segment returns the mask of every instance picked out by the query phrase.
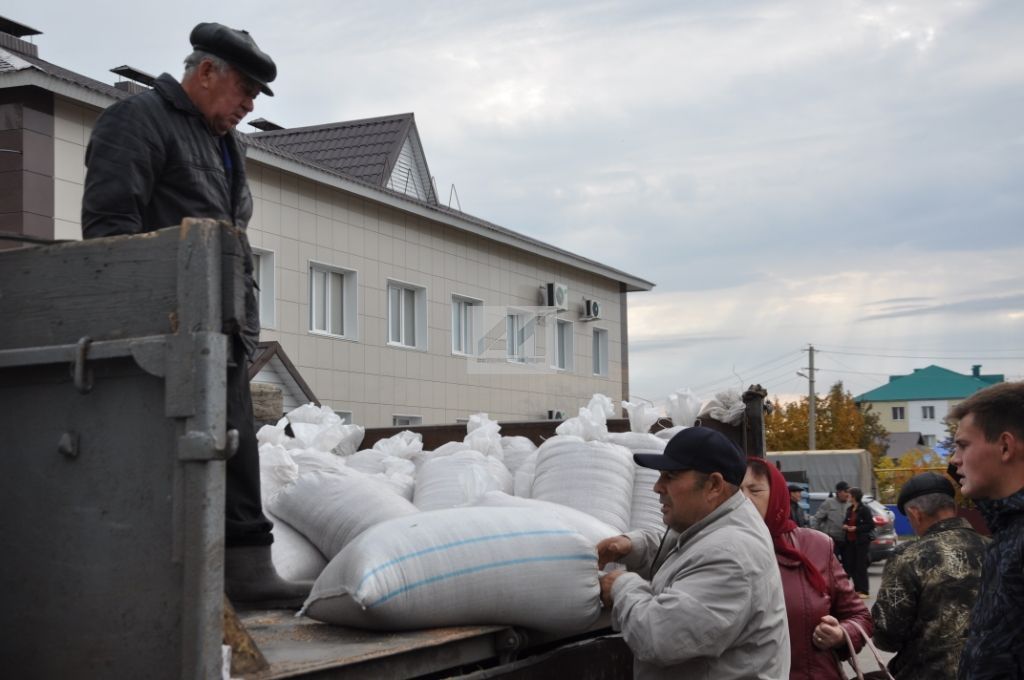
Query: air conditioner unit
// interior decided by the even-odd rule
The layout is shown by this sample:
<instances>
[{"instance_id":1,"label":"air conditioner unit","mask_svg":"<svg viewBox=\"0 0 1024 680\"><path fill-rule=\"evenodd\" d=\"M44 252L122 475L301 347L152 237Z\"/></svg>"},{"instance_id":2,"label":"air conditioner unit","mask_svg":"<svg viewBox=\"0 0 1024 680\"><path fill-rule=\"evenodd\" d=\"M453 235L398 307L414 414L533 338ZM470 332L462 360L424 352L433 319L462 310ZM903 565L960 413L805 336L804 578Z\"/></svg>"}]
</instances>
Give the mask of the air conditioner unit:
<instances>
[{"instance_id":1,"label":"air conditioner unit","mask_svg":"<svg viewBox=\"0 0 1024 680\"><path fill-rule=\"evenodd\" d=\"M555 282L545 284L541 289L543 306L556 307L556 310L563 311L568 309L569 290L567 285Z\"/></svg>"},{"instance_id":2,"label":"air conditioner unit","mask_svg":"<svg viewBox=\"0 0 1024 680\"><path fill-rule=\"evenodd\" d=\"M601 305L598 300L588 299L584 299L584 306L582 318L584 320L595 320L601 318Z\"/></svg>"},{"instance_id":3,"label":"air conditioner unit","mask_svg":"<svg viewBox=\"0 0 1024 680\"><path fill-rule=\"evenodd\" d=\"M548 420L558 420L560 421L565 419L565 413L560 410L548 410L547 415Z\"/></svg>"}]
</instances>

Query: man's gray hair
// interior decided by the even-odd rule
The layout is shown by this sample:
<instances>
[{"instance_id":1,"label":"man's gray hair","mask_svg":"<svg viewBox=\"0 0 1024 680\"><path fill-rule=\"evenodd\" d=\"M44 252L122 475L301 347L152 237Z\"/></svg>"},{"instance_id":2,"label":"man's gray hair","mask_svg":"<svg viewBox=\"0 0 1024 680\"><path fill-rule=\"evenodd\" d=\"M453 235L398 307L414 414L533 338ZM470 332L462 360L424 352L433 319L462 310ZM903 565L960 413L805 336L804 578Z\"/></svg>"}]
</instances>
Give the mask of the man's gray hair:
<instances>
[{"instance_id":1,"label":"man's gray hair","mask_svg":"<svg viewBox=\"0 0 1024 680\"><path fill-rule=\"evenodd\" d=\"M217 71L224 74L231 66L223 59L210 53L200 50L195 50L185 58L184 62L185 68L184 77L187 77L194 73L202 61L206 60L210 60Z\"/></svg>"},{"instance_id":2,"label":"man's gray hair","mask_svg":"<svg viewBox=\"0 0 1024 680\"><path fill-rule=\"evenodd\" d=\"M956 509L955 499L944 493L930 493L918 497L906 502L904 507L908 509L913 508L918 510L928 517L933 517L940 511L946 509Z\"/></svg>"}]
</instances>

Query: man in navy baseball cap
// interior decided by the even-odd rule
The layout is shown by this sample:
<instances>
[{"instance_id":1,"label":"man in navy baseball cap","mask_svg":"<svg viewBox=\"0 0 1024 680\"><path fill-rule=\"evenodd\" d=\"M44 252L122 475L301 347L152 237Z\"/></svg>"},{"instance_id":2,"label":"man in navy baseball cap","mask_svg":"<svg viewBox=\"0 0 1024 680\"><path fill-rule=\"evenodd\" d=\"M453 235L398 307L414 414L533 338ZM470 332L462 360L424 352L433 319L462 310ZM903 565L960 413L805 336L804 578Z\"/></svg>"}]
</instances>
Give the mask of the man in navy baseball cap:
<instances>
[{"instance_id":1,"label":"man in navy baseball cap","mask_svg":"<svg viewBox=\"0 0 1024 680\"><path fill-rule=\"evenodd\" d=\"M634 454L636 464L661 471L654 488L661 502L664 522L670 530L664 534L640 530L602 540L597 547L599 567L614 561L626 565L631 571L613 571L600 578L602 602L611 609L611 622L634 652L634 677L748 677L754 667L765 677L788 677L790 662L788 627L780 574L767 526L754 506L739 490L747 469L745 456L723 434L703 426L683 429L670 440L662 454Z\"/></svg>"},{"instance_id":2,"label":"man in navy baseball cap","mask_svg":"<svg viewBox=\"0 0 1024 680\"><path fill-rule=\"evenodd\" d=\"M746 461L737 447L719 432L705 427L691 427L678 432L668 443L662 454L634 454L634 460L640 466L663 471L677 471L694 470L707 474L718 472L726 482L738 486L742 483L746 470Z\"/></svg>"}]
</instances>

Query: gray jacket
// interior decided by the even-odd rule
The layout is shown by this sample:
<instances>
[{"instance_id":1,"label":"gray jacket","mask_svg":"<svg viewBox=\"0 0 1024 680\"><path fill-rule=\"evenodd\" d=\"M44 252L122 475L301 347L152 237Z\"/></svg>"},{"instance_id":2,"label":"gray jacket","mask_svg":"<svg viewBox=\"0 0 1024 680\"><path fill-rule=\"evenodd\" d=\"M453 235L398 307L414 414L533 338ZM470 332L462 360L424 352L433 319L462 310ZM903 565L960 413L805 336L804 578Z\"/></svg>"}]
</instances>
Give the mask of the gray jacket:
<instances>
[{"instance_id":1,"label":"gray jacket","mask_svg":"<svg viewBox=\"0 0 1024 680\"><path fill-rule=\"evenodd\" d=\"M842 527L844 523L849 503L842 503L834 496L830 496L823 501L811 521L811 527L827 534L837 543L846 543L846 534Z\"/></svg>"},{"instance_id":2,"label":"gray jacket","mask_svg":"<svg viewBox=\"0 0 1024 680\"><path fill-rule=\"evenodd\" d=\"M790 651L785 603L779 570L767 527L752 504L738 492L715 511L682 534L670 531L660 551L661 535L639 531L628 534L634 550L623 562L633 571L642 571L661 561L650 583L637 573L625 573L612 585L612 622L634 653L634 677L639 680L678 678L716 680L778 680L789 677Z\"/></svg>"}]
</instances>

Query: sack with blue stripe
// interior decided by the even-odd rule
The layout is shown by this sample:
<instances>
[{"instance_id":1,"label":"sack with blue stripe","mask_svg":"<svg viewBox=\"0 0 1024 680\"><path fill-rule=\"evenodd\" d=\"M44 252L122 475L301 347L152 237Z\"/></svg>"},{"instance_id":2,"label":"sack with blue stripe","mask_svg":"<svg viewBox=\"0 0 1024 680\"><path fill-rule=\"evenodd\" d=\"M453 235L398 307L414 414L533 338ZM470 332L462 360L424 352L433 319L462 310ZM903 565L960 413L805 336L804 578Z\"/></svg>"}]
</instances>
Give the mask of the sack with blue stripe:
<instances>
[{"instance_id":1,"label":"sack with blue stripe","mask_svg":"<svg viewBox=\"0 0 1024 680\"><path fill-rule=\"evenodd\" d=\"M385 521L365 531L332 559L315 583L302 611L308 617L329 623L373 630L402 630L461 625L514 625L554 632L583 631L594 623L601 611L595 544L558 518L532 508L465 507L425 512Z\"/></svg>"}]
</instances>

